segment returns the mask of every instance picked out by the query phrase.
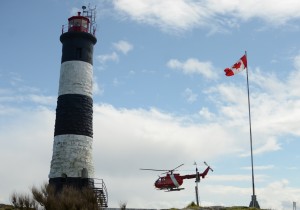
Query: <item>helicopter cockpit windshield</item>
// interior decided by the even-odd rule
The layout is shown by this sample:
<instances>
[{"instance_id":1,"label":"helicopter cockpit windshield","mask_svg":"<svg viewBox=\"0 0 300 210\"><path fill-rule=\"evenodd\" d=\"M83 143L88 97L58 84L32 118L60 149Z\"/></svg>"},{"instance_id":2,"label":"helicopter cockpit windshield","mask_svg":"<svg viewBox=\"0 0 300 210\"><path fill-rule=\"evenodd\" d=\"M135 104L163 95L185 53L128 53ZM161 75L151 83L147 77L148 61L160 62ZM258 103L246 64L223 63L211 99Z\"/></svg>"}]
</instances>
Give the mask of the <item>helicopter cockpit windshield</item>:
<instances>
[{"instance_id":1,"label":"helicopter cockpit windshield","mask_svg":"<svg viewBox=\"0 0 300 210\"><path fill-rule=\"evenodd\" d=\"M159 177L156 181L155 183L160 183L164 181L166 179L163 177Z\"/></svg>"}]
</instances>

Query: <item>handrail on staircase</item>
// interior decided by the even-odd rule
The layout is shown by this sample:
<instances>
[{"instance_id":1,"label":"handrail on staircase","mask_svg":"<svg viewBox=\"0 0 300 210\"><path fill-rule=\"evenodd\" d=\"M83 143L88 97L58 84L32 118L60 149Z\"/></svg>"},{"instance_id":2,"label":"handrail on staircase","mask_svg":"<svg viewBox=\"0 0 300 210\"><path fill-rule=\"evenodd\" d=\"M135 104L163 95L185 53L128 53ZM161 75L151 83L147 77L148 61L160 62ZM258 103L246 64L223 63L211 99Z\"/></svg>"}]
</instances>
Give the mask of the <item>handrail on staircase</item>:
<instances>
[{"instance_id":1,"label":"handrail on staircase","mask_svg":"<svg viewBox=\"0 0 300 210\"><path fill-rule=\"evenodd\" d=\"M94 182L94 188L99 189L99 188L103 190L103 193L106 198L106 206L108 203L108 195L106 186L103 180L104 179L93 178ZM98 184L98 186L100 185L101 187L97 187Z\"/></svg>"}]
</instances>

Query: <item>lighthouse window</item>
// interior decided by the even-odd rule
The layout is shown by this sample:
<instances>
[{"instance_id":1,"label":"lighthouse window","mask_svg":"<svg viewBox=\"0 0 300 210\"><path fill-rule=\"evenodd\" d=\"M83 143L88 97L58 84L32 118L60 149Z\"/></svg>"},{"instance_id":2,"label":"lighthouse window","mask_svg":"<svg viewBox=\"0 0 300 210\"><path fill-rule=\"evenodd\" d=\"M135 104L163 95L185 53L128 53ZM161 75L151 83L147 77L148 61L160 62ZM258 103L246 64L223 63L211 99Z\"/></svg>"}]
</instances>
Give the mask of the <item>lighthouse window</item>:
<instances>
[{"instance_id":1,"label":"lighthouse window","mask_svg":"<svg viewBox=\"0 0 300 210\"><path fill-rule=\"evenodd\" d=\"M87 28L87 20L82 20L82 27Z\"/></svg>"},{"instance_id":2,"label":"lighthouse window","mask_svg":"<svg viewBox=\"0 0 300 210\"><path fill-rule=\"evenodd\" d=\"M75 27L76 26L80 26L81 24L81 20L79 19L75 19L74 22Z\"/></svg>"},{"instance_id":3,"label":"lighthouse window","mask_svg":"<svg viewBox=\"0 0 300 210\"><path fill-rule=\"evenodd\" d=\"M76 57L79 59L83 58L82 57L82 48L76 48Z\"/></svg>"},{"instance_id":4,"label":"lighthouse window","mask_svg":"<svg viewBox=\"0 0 300 210\"><path fill-rule=\"evenodd\" d=\"M74 23L73 19L72 21L71 19L69 22L69 28L73 27Z\"/></svg>"}]
</instances>

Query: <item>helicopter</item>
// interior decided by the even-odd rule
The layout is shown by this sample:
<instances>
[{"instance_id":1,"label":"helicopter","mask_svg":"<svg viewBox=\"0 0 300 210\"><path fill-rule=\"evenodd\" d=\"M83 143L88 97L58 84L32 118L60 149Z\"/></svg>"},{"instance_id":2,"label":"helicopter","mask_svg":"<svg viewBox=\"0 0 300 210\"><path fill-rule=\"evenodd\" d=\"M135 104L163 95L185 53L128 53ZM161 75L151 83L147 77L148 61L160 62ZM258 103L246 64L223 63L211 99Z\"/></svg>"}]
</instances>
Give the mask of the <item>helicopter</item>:
<instances>
[{"instance_id":1,"label":"helicopter","mask_svg":"<svg viewBox=\"0 0 300 210\"><path fill-rule=\"evenodd\" d=\"M183 184L183 180L186 179L191 179L195 178L197 183L198 182L200 181L200 177L204 178L208 174L209 170L213 171L213 170L205 161L204 164L208 167L201 173L199 173L197 168L196 167L196 172L195 174L181 175L178 173L173 173L175 170L184 165L185 164L182 164L171 170L150 169L146 169L142 168L140 170L160 171L164 171L165 176L159 176L159 178L155 181L154 185L156 189L161 190L165 190L166 192L183 190L186 188L183 188L179 187Z\"/></svg>"}]
</instances>

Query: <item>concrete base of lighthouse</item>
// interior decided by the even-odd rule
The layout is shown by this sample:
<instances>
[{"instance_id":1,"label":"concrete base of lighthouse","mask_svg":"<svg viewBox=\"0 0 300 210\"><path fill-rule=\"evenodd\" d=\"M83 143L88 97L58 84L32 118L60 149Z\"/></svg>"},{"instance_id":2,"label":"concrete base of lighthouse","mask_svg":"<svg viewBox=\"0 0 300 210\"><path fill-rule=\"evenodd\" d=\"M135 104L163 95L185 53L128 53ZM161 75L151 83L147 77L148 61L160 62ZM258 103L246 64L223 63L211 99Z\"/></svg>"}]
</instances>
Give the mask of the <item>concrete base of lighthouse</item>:
<instances>
[{"instance_id":1,"label":"concrete base of lighthouse","mask_svg":"<svg viewBox=\"0 0 300 210\"><path fill-rule=\"evenodd\" d=\"M69 187L73 187L74 189L81 190L85 188L87 188L92 189L96 197L99 209L106 208L108 207L108 195L106 186L102 179L83 178L73 177L59 177L55 178L50 178L49 181L49 185L54 187L54 188L57 193L62 191L64 187L68 186Z\"/></svg>"},{"instance_id":2,"label":"concrete base of lighthouse","mask_svg":"<svg viewBox=\"0 0 300 210\"><path fill-rule=\"evenodd\" d=\"M76 189L82 189L86 187L93 188L94 188L94 179L88 178L69 177L59 177L57 178L50 178L49 180L49 184L54 187L56 191L60 191L64 188L62 187L68 186L72 187Z\"/></svg>"}]
</instances>

